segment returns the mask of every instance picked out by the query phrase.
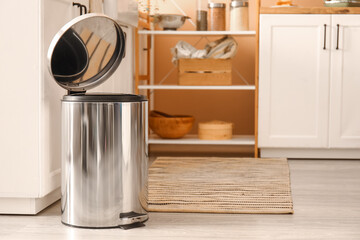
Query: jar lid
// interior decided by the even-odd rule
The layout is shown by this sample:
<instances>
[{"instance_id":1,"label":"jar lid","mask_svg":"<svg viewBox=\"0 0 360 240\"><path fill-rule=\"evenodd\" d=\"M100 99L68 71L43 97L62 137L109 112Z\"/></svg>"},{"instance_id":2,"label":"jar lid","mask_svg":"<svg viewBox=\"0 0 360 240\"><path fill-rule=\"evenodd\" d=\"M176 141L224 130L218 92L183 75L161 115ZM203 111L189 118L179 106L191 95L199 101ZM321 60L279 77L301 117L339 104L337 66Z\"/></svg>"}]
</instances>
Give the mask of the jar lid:
<instances>
[{"instance_id":1,"label":"jar lid","mask_svg":"<svg viewBox=\"0 0 360 240\"><path fill-rule=\"evenodd\" d=\"M125 35L118 23L114 20L103 14L92 13L80 16L74 19L61 28L51 42L47 55L49 71L51 75L60 86L71 92L84 92L99 85L108 79L117 68L124 56L125 52Z\"/></svg>"},{"instance_id":2,"label":"jar lid","mask_svg":"<svg viewBox=\"0 0 360 240\"><path fill-rule=\"evenodd\" d=\"M226 7L225 3L216 3L210 2L212 3L208 3L208 8L225 8Z\"/></svg>"},{"instance_id":3,"label":"jar lid","mask_svg":"<svg viewBox=\"0 0 360 240\"><path fill-rule=\"evenodd\" d=\"M230 5L232 7L230 8L244 7L248 7L248 1L246 0L242 1L232 1Z\"/></svg>"}]
</instances>

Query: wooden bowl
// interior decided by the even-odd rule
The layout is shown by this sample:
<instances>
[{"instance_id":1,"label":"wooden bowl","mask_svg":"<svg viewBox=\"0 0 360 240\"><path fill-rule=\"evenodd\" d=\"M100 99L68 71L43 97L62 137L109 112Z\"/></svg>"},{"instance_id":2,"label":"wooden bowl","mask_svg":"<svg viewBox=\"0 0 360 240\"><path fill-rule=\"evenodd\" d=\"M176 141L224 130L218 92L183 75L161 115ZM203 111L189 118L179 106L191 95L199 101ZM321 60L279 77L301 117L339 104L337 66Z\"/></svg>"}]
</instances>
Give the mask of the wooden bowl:
<instances>
[{"instance_id":1,"label":"wooden bowl","mask_svg":"<svg viewBox=\"0 0 360 240\"><path fill-rule=\"evenodd\" d=\"M157 111L151 111L149 118L149 125L150 129L154 131L159 137L167 139L176 139L184 137L191 129L195 120L194 117L186 115L170 115Z\"/></svg>"}]
</instances>

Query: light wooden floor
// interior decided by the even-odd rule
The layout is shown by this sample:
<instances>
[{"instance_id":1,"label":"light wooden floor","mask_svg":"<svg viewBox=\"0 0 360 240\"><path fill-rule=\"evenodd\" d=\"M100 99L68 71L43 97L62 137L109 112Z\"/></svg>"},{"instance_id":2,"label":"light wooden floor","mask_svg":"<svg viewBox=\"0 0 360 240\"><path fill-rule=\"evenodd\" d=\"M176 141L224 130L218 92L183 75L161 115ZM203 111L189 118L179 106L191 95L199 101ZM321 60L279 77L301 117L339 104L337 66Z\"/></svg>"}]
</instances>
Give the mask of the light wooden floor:
<instances>
[{"instance_id":1,"label":"light wooden floor","mask_svg":"<svg viewBox=\"0 0 360 240\"><path fill-rule=\"evenodd\" d=\"M360 239L360 161L334 160L289 160L295 213L291 215L257 215L239 214L235 215L223 214L186 214L164 213L150 213L150 220L146 223L146 227L128 230L113 229L107 230L101 230L79 229L61 225L59 203L55 204L36 216L0 216L0 239L72 239L170 239L242 239L246 240L255 239L334 239L339 240Z\"/></svg>"}]
</instances>

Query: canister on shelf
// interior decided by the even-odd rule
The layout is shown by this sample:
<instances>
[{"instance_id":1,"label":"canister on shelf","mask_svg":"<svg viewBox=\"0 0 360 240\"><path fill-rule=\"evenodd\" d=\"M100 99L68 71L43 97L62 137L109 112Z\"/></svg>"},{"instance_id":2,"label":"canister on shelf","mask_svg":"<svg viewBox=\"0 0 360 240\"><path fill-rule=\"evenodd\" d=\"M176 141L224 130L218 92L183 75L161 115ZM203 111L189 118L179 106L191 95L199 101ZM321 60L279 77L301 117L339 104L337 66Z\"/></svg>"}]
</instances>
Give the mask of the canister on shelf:
<instances>
[{"instance_id":1,"label":"canister on shelf","mask_svg":"<svg viewBox=\"0 0 360 240\"><path fill-rule=\"evenodd\" d=\"M196 30L199 31L207 31L208 24L207 23L207 0L197 0L197 4L196 21Z\"/></svg>"},{"instance_id":2,"label":"canister on shelf","mask_svg":"<svg viewBox=\"0 0 360 240\"><path fill-rule=\"evenodd\" d=\"M249 29L248 18L248 0L241 0L239 1L232 1L230 4L230 30L233 31L246 31Z\"/></svg>"},{"instance_id":3,"label":"canister on shelf","mask_svg":"<svg viewBox=\"0 0 360 240\"><path fill-rule=\"evenodd\" d=\"M208 29L211 31L225 31L225 25L226 7L225 3L209 3L208 6L209 24Z\"/></svg>"},{"instance_id":4,"label":"canister on shelf","mask_svg":"<svg viewBox=\"0 0 360 240\"><path fill-rule=\"evenodd\" d=\"M232 138L233 124L234 123L215 120L208 122L200 122L198 126L198 135L199 139L204 140L225 140L230 139Z\"/></svg>"}]
</instances>

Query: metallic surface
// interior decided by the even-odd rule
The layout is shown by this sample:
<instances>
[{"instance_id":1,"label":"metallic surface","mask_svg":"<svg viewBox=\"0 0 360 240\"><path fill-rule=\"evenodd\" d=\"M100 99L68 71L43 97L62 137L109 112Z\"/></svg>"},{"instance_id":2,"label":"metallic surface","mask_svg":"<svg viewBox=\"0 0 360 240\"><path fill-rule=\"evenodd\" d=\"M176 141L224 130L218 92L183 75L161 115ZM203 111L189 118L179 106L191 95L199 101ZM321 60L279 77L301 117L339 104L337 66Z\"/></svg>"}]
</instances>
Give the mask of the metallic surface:
<instances>
[{"instance_id":1,"label":"metallic surface","mask_svg":"<svg viewBox=\"0 0 360 240\"><path fill-rule=\"evenodd\" d=\"M360 7L360 1L358 0L326 0L324 2L324 6L327 7Z\"/></svg>"},{"instance_id":2,"label":"metallic surface","mask_svg":"<svg viewBox=\"0 0 360 240\"><path fill-rule=\"evenodd\" d=\"M93 88L99 85L108 79L118 67L125 54L125 35L120 26L116 21L103 14L96 13L92 13L79 16L75 18L62 27L52 40L49 47L47 55L49 72L54 78L57 83L63 88L73 92L82 92ZM59 67L55 63L59 62L59 56L64 56L60 54L54 54L54 52L65 52L68 57L68 53L61 47L65 44L60 44L65 41L69 46L67 49L77 49L81 42L85 43L88 53L88 67L85 73L82 72L82 69L75 73L69 74L72 70L62 72L54 73L55 67ZM68 31L72 31L82 38L79 42L70 41ZM90 32L90 37L85 38L86 32ZM108 47L99 47L100 45ZM75 61L76 57L71 60ZM96 42L96 47L93 46ZM66 65L66 61L65 63L61 65ZM74 66L70 64L69 67Z\"/></svg>"},{"instance_id":3,"label":"metallic surface","mask_svg":"<svg viewBox=\"0 0 360 240\"><path fill-rule=\"evenodd\" d=\"M147 220L147 213L143 208L140 201L146 204L147 188L147 162L148 158L147 147L147 101L141 102L68 102L62 101L62 198L61 202L62 216L62 222L68 225L93 228L114 227Z\"/></svg>"},{"instance_id":4,"label":"metallic surface","mask_svg":"<svg viewBox=\"0 0 360 240\"><path fill-rule=\"evenodd\" d=\"M186 19L190 19L190 17L184 15L174 14L158 14L151 17L154 17L154 22L159 24L160 27L164 28L164 30L175 30L181 27L185 23Z\"/></svg>"},{"instance_id":5,"label":"metallic surface","mask_svg":"<svg viewBox=\"0 0 360 240\"><path fill-rule=\"evenodd\" d=\"M248 7L248 1L241 0L243 1L233 1L230 3L230 7L232 8L243 7Z\"/></svg>"},{"instance_id":6,"label":"metallic surface","mask_svg":"<svg viewBox=\"0 0 360 240\"><path fill-rule=\"evenodd\" d=\"M209 3L208 4L208 8L225 8L226 7L225 3L217 3L211 2Z\"/></svg>"}]
</instances>

